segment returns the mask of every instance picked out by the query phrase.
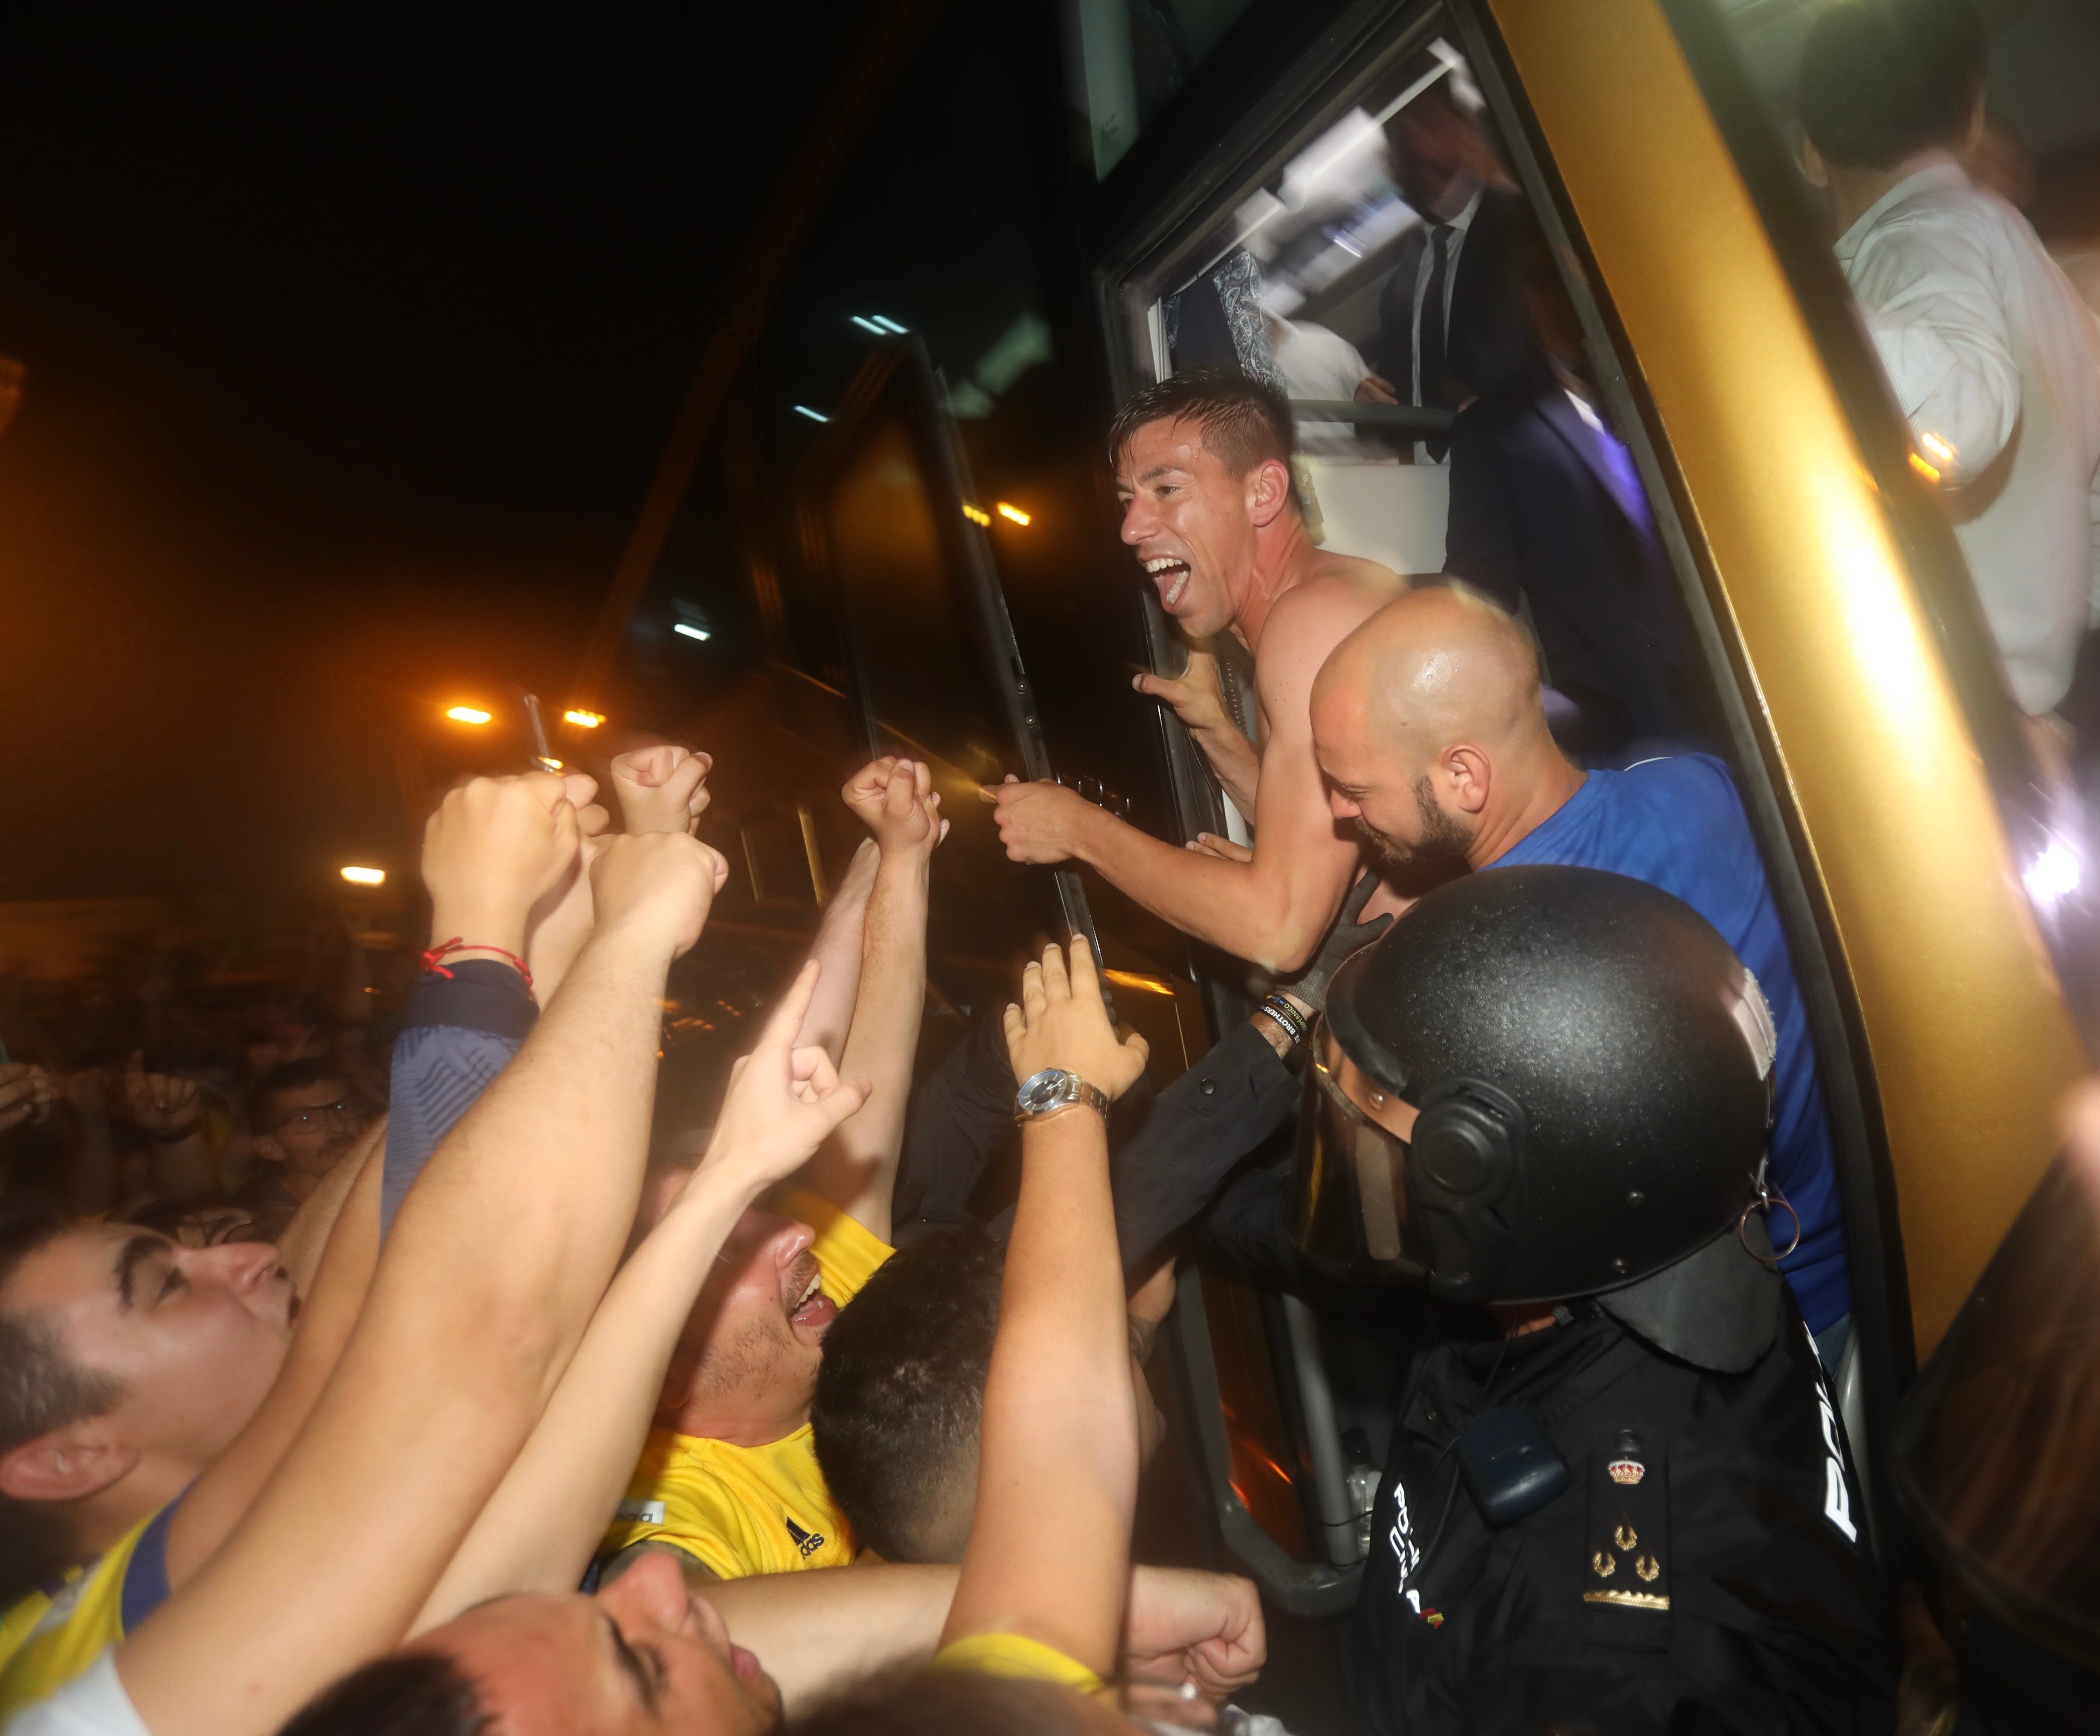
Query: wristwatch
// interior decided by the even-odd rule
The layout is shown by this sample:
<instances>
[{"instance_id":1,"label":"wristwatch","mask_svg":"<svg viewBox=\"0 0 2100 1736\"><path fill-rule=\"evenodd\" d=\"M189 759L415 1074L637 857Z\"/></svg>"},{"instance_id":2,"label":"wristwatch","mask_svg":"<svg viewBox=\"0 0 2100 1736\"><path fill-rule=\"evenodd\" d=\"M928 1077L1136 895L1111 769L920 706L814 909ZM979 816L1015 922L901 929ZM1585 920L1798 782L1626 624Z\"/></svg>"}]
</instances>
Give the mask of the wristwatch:
<instances>
[{"instance_id":1,"label":"wristwatch","mask_svg":"<svg viewBox=\"0 0 2100 1736\"><path fill-rule=\"evenodd\" d=\"M1038 1072L1021 1085L1015 1101L1015 1120L1017 1125L1048 1117L1072 1105L1084 1105L1107 1117L1110 1100L1105 1093L1070 1071L1052 1068Z\"/></svg>"}]
</instances>

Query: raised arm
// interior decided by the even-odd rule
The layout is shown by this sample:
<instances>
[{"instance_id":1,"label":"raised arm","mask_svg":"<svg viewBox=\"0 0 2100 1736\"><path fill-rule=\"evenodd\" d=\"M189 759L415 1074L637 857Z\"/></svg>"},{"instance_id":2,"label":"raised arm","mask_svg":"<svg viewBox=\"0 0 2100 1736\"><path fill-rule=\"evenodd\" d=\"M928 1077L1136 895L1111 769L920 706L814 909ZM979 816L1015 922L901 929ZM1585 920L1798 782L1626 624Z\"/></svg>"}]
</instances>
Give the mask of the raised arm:
<instances>
[{"instance_id":1,"label":"raised arm","mask_svg":"<svg viewBox=\"0 0 2100 1736\"><path fill-rule=\"evenodd\" d=\"M240 1524L203 1569L119 1650L119 1675L155 1736L262 1736L338 1673L398 1641L542 1411L605 1287L630 1226L646 1154L661 997L669 962L696 939L722 865L704 846L678 835L611 840L593 868L598 926L562 989L514 1063L445 1140L404 1206L351 1338L311 1417ZM550 775L472 782L446 798L432 831L510 867L481 876L497 921L557 885L579 848L576 815Z\"/></svg>"},{"instance_id":2,"label":"raised arm","mask_svg":"<svg viewBox=\"0 0 2100 1736\"><path fill-rule=\"evenodd\" d=\"M998 804L1000 832L1012 860L1043 863L1075 858L1096 869L1117 888L1184 932L1276 972L1294 972L1312 958L1339 910L1357 861L1357 843L1339 831L1329 809L1312 739L1308 698L1319 666L1343 630L1321 607L1294 608L1299 593L1278 603L1263 641L1256 681L1267 722L1256 803L1255 855L1246 865L1164 844L1056 784L1012 782L985 794Z\"/></svg>"},{"instance_id":3,"label":"raised arm","mask_svg":"<svg viewBox=\"0 0 2100 1736\"><path fill-rule=\"evenodd\" d=\"M893 1197L925 994L925 945L931 857L946 828L930 788L930 767L907 760L877 760L858 773L841 794L871 830L880 853L866 915L858 993L841 1064L846 1073L871 1082L867 1106L826 1141L804 1174L802 1186L840 1207L885 1243L891 1236Z\"/></svg>"},{"instance_id":4,"label":"raised arm","mask_svg":"<svg viewBox=\"0 0 2100 1736\"><path fill-rule=\"evenodd\" d=\"M840 1082L821 1048L792 1046L819 973L812 961L770 1019L754 1051L737 1064L708 1151L673 1204L612 1282L545 1412L418 1617L416 1632L443 1622L483 1599L514 1592L572 1590L615 1509L642 1449L677 1337L728 1232L765 1187L786 1176L867 1099L865 1081Z\"/></svg>"},{"instance_id":5,"label":"raised arm","mask_svg":"<svg viewBox=\"0 0 2100 1736\"><path fill-rule=\"evenodd\" d=\"M1021 1194L1003 1282L999 1324L984 1395L979 1484L972 1531L942 1642L983 1633L1014 1632L1048 1646L1103 1677L1114 1669L1122 1633L1139 1456L1123 1282L1110 1187L1105 1119L1092 1107L1076 1105L1023 1126ZM1046 1067L1070 1071L1113 1099L1137 1080L1147 1056L1142 1038L1116 1041L1084 940L1074 941L1069 976L1065 956L1054 945L1024 975L1022 1005L1005 1016L1015 1075L1024 1082Z\"/></svg>"}]
</instances>

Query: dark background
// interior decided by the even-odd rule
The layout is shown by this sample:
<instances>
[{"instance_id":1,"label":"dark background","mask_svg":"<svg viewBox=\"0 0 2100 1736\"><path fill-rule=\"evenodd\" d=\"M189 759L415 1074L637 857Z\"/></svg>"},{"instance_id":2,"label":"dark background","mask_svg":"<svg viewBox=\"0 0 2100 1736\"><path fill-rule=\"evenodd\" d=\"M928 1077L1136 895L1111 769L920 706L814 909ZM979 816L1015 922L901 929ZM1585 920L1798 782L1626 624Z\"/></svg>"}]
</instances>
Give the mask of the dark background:
<instances>
[{"instance_id":1,"label":"dark background","mask_svg":"<svg viewBox=\"0 0 2100 1736\"><path fill-rule=\"evenodd\" d=\"M395 762L404 731L442 756L449 703L501 701L521 681L559 704L736 258L857 7L708 8L704 26L568 20L433 33L425 20L360 14L314 22L159 22L111 8L15 10L0 45L0 351L28 365L26 399L0 443L0 733L12 799L0 826L0 899L213 889L273 896L323 891L345 860L405 866L406 829Z\"/></svg>"}]
</instances>

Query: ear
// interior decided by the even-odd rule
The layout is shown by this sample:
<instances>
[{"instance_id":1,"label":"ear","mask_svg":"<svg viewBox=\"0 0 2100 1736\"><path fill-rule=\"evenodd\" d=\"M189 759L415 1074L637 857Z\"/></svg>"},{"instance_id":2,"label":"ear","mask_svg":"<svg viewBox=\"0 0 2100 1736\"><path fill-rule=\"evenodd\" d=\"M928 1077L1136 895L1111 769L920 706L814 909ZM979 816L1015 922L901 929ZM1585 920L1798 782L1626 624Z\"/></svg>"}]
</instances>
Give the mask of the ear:
<instances>
[{"instance_id":1,"label":"ear","mask_svg":"<svg viewBox=\"0 0 2100 1736\"><path fill-rule=\"evenodd\" d=\"M287 1154L280 1143L271 1132L251 1135L249 1141L250 1153L257 1161L282 1164L287 1161Z\"/></svg>"},{"instance_id":2,"label":"ear","mask_svg":"<svg viewBox=\"0 0 2100 1736\"><path fill-rule=\"evenodd\" d=\"M1819 187L1828 187L1829 179L1828 166L1816 147L1804 135L1801 140L1799 148L1799 165L1805 178L1812 184Z\"/></svg>"},{"instance_id":3,"label":"ear","mask_svg":"<svg viewBox=\"0 0 2100 1736\"><path fill-rule=\"evenodd\" d=\"M0 1455L0 1495L24 1502L55 1503L85 1499L110 1486L135 1467L140 1456L137 1449L112 1441L56 1430Z\"/></svg>"},{"instance_id":4,"label":"ear","mask_svg":"<svg viewBox=\"0 0 2100 1736\"><path fill-rule=\"evenodd\" d=\"M1264 460L1249 473L1246 481L1248 504L1251 518L1257 527L1266 527L1283 512L1290 501L1292 478L1289 466L1277 459Z\"/></svg>"},{"instance_id":5,"label":"ear","mask_svg":"<svg viewBox=\"0 0 2100 1736\"><path fill-rule=\"evenodd\" d=\"M1447 749L1440 759L1439 768L1455 805L1466 813L1476 815L1484 810L1488 802L1493 779L1492 764L1487 755L1473 745L1461 743Z\"/></svg>"}]
</instances>

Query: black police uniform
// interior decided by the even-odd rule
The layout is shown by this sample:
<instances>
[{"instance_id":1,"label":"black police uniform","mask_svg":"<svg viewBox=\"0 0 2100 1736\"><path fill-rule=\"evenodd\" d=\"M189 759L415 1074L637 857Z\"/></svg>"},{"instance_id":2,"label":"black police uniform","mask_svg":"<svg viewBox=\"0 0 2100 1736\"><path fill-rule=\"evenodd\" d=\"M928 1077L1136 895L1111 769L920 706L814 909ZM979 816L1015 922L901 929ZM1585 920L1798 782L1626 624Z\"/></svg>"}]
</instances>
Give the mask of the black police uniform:
<instances>
[{"instance_id":1,"label":"black police uniform","mask_svg":"<svg viewBox=\"0 0 2100 1736\"><path fill-rule=\"evenodd\" d=\"M1792 1308L1768 1351L1745 1374L1717 1375L1660 1352L1590 1302L1562 1307L1552 1328L1504 1340L1481 1315L1451 1311L1449 1323L1478 1322L1482 1337L1440 1339L1417 1353L1373 1518L1373 1543L1350 1642L1353 1699L1367 1727L1383 1736L1429 1732L1886 1732L1893 1723L1894 1645L1887 1606L1864 1547L1859 1505L1812 1342ZM1500 1529L1491 1526L1459 1474L1457 1435L1486 1409L1512 1406L1530 1413L1570 1472L1568 1487L1546 1505Z\"/></svg>"}]
</instances>

